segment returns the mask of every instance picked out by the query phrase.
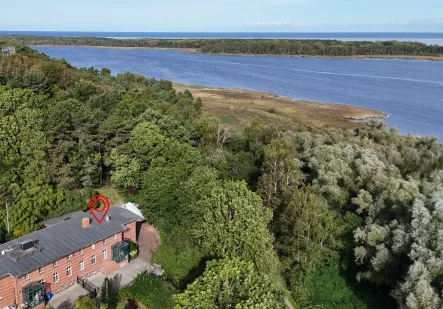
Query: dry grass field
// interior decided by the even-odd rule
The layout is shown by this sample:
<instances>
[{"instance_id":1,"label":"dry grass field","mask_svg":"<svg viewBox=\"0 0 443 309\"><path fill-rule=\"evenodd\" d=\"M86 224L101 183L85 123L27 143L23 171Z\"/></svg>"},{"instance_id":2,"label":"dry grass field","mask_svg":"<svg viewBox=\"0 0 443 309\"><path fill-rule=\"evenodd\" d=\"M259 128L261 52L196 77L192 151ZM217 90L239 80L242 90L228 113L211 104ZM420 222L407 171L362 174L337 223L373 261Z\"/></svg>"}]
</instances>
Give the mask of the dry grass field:
<instances>
[{"instance_id":1,"label":"dry grass field","mask_svg":"<svg viewBox=\"0 0 443 309\"><path fill-rule=\"evenodd\" d=\"M190 90L195 98L200 97L203 103L203 110L204 114L218 118L223 124L234 127L240 128L250 123L255 119L259 118L270 124L285 130L297 129L301 126L309 127L315 130L321 131L325 131L331 128L351 128L359 125L358 123L352 122L351 119L382 118L387 116L383 113L375 110L339 104L333 104L312 102L304 100L294 100L263 92L256 92L240 89L217 88L194 85L186 85L174 83L174 88L179 91Z\"/></svg>"}]
</instances>

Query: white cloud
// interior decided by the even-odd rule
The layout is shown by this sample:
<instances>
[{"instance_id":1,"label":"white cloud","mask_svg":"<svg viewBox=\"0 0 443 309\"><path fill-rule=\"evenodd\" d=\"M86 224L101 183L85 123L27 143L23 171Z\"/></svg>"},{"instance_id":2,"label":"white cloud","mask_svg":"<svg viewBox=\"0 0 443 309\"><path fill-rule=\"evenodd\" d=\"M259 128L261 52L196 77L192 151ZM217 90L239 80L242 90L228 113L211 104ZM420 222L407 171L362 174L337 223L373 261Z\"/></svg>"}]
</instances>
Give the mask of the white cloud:
<instances>
[{"instance_id":1,"label":"white cloud","mask_svg":"<svg viewBox=\"0 0 443 309\"><path fill-rule=\"evenodd\" d=\"M372 23L332 23L328 24L318 23L308 23L292 21L262 21L239 25L243 27L246 26L269 27L284 27L282 26L291 27L313 27L317 26L322 27L333 26L331 27L353 26L357 27L364 26L386 26L390 25L403 26L426 25L431 25L442 24L443 20L439 19L429 19L425 20L400 20L388 22Z\"/></svg>"},{"instance_id":2,"label":"white cloud","mask_svg":"<svg viewBox=\"0 0 443 309\"><path fill-rule=\"evenodd\" d=\"M312 0L260 0L262 1L257 1L256 4L260 6L273 6L286 5L301 4L305 3L312 2Z\"/></svg>"},{"instance_id":3,"label":"white cloud","mask_svg":"<svg viewBox=\"0 0 443 309\"><path fill-rule=\"evenodd\" d=\"M390 23L394 24L401 25L406 25L412 23L409 21L393 21Z\"/></svg>"},{"instance_id":4,"label":"white cloud","mask_svg":"<svg viewBox=\"0 0 443 309\"><path fill-rule=\"evenodd\" d=\"M257 0L253 2L246 0L229 0L222 2L224 1L218 3L233 7L248 7L267 6L274 7L281 6L294 5L312 2L313 0Z\"/></svg>"},{"instance_id":5,"label":"white cloud","mask_svg":"<svg viewBox=\"0 0 443 309\"><path fill-rule=\"evenodd\" d=\"M260 22L250 23L247 25L264 26L296 26L303 25L303 23L292 22L286 21L278 21L274 22Z\"/></svg>"}]
</instances>

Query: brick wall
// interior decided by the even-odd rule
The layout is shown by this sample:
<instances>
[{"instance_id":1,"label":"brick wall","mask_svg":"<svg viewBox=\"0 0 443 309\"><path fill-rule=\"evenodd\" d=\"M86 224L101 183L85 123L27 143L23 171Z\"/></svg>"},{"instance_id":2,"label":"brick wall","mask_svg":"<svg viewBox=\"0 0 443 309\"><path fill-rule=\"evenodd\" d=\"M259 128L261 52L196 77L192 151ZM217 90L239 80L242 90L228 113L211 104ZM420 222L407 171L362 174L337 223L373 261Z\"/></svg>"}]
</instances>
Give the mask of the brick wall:
<instances>
[{"instance_id":1,"label":"brick wall","mask_svg":"<svg viewBox=\"0 0 443 309\"><path fill-rule=\"evenodd\" d=\"M136 240L136 222L134 221L126 225L128 229L123 233L123 239L129 239L135 242Z\"/></svg>"},{"instance_id":2,"label":"brick wall","mask_svg":"<svg viewBox=\"0 0 443 309\"><path fill-rule=\"evenodd\" d=\"M109 258L109 261L106 261L101 271L103 274L107 275L111 273L128 264L128 259L124 260L120 263L117 263L113 261Z\"/></svg>"},{"instance_id":3,"label":"brick wall","mask_svg":"<svg viewBox=\"0 0 443 309\"><path fill-rule=\"evenodd\" d=\"M6 276L8 277L1 278L0 281L0 308L3 308L10 305L15 303L15 279L11 276Z\"/></svg>"},{"instance_id":4,"label":"brick wall","mask_svg":"<svg viewBox=\"0 0 443 309\"><path fill-rule=\"evenodd\" d=\"M55 267L52 263L43 267L41 271L38 269L28 274L28 278L24 276L17 278L18 304L23 302L21 289L31 282L38 281L43 279L46 285L46 292L56 293L64 290L75 284L78 277L87 278L95 274L100 271L106 275L118 269L122 266L128 264L128 259L118 264L112 261L112 251L111 247L117 242L124 240L126 238L135 239L135 222L128 224L130 229L128 234L124 233L119 233L106 239L106 242L102 241L96 242L94 248L89 246L80 251L73 253L70 258L64 257L58 260ZM54 273L58 273L58 282L54 282ZM80 262L84 261L84 270L80 270ZM67 268L71 266L72 274L68 276ZM92 265L92 258L95 254L96 263ZM107 250L107 257L104 256L104 250ZM1 309L6 306L0 306ZM13 282L15 280L11 277Z\"/></svg>"}]
</instances>

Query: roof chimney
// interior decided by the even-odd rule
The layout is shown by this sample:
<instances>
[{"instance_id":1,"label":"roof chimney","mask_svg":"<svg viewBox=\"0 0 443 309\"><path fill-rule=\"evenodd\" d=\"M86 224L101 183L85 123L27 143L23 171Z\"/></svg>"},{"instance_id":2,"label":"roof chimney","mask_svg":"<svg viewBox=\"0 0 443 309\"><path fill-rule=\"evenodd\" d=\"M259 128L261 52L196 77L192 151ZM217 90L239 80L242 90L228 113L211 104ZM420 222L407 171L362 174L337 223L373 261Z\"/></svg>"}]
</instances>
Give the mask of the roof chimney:
<instances>
[{"instance_id":1,"label":"roof chimney","mask_svg":"<svg viewBox=\"0 0 443 309\"><path fill-rule=\"evenodd\" d=\"M82 219L82 226L83 228L87 228L90 224L90 219L86 217Z\"/></svg>"}]
</instances>

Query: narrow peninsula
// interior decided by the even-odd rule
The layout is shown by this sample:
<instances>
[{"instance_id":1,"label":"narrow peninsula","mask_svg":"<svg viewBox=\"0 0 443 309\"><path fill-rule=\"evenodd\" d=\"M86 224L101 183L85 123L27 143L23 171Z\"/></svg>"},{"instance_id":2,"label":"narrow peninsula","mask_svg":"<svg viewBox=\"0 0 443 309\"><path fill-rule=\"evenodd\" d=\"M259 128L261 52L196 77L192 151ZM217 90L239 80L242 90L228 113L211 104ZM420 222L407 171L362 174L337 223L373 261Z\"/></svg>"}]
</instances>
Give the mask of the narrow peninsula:
<instances>
[{"instance_id":1,"label":"narrow peninsula","mask_svg":"<svg viewBox=\"0 0 443 309\"><path fill-rule=\"evenodd\" d=\"M259 55L310 57L365 58L391 58L433 60L443 60L443 46L437 45L429 45L417 42L383 41L348 41L313 39L152 39L148 38L124 39L97 37L72 37L50 36L0 35L0 42L5 41L26 45L75 46L126 48L144 48L177 49L189 52L216 54Z\"/></svg>"}]
</instances>

